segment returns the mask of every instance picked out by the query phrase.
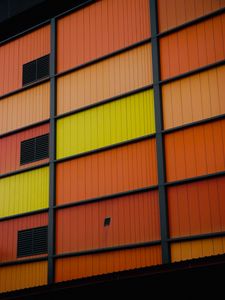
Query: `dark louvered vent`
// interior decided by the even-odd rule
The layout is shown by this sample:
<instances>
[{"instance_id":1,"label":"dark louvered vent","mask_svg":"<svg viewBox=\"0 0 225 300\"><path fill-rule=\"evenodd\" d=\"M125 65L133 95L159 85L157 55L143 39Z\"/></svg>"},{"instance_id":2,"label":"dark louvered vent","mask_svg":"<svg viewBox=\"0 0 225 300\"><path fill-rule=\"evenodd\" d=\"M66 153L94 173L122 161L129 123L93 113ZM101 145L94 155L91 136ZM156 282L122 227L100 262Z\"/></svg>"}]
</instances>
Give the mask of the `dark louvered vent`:
<instances>
[{"instance_id":1,"label":"dark louvered vent","mask_svg":"<svg viewBox=\"0 0 225 300\"><path fill-rule=\"evenodd\" d=\"M49 134L44 135L40 136L27 140L21 142L20 162L21 165L44 159L49 157Z\"/></svg>"},{"instance_id":2,"label":"dark louvered vent","mask_svg":"<svg viewBox=\"0 0 225 300\"><path fill-rule=\"evenodd\" d=\"M18 232L17 251L17 257L31 256L34 255L43 254L47 253L48 249L48 228L49 227L45 226L44 227L32 228L33 229L23 230Z\"/></svg>"},{"instance_id":3,"label":"dark louvered vent","mask_svg":"<svg viewBox=\"0 0 225 300\"><path fill-rule=\"evenodd\" d=\"M41 79L49 76L49 55L47 55L23 65L23 85L29 84Z\"/></svg>"},{"instance_id":4,"label":"dark louvered vent","mask_svg":"<svg viewBox=\"0 0 225 300\"><path fill-rule=\"evenodd\" d=\"M37 60L37 80L41 79L45 77L48 77L49 75L49 55L47 55L42 57Z\"/></svg>"}]
</instances>

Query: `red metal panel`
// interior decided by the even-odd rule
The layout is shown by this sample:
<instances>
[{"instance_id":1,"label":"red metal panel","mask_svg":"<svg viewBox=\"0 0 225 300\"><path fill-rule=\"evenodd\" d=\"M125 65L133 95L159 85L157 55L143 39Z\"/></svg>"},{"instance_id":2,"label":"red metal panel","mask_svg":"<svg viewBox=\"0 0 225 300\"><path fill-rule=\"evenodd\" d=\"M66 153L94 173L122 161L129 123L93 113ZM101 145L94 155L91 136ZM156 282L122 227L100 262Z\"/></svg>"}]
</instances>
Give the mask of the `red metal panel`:
<instances>
[{"instance_id":1,"label":"red metal panel","mask_svg":"<svg viewBox=\"0 0 225 300\"><path fill-rule=\"evenodd\" d=\"M42 56L46 55L50 53L50 26L45 26L41 28L12 41L0 47L0 83L0 95L2 95L22 87L22 68L23 64L36 59Z\"/></svg>"},{"instance_id":2,"label":"red metal panel","mask_svg":"<svg viewBox=\"0 0 225 300\"><path fill-rule=\"evenodd\" d=\"M57 165L56 188L56 200L57 204L61 204L70 202L79 201L87 199L125 191L140 188L157 184L156 148L155 139L152 139L144 141L120 147L114 149L68 161Z\"/></svg>"},{"instance_id":3,"label":"red metal panel","mask_svg":"<svg viewBox=\"0 0 225 300\"><path fill-rule=\"evenodd\" d=\"M57 228L56 249L57 253L73 252L122 245L159 240L160 240L159 207L157 190L118 198L117 199L102 201L98 203L87 204L66 209L57 210L56 227ZM111 222L109 226L104 226L104 221L106 217L111 217Z\"/></svg>"},{"instance_id":4,"label":"red metal panel","mask_svg":"<svg viewBox=\"0 0 225 300\"><path fill-rule=\"evenodd\" d=\"M176 186L168 188L168 204L169 226L170 236L173 237L185 236L199 234L215 232L225 231L225 177L219 177L221 178L210 179L193 183Z\"/></svg>"},{"instance_id":5,"label":"red metal panel","mask_svg":"<svg viewBox=\"0 0 225 300\"><path fill-rule=\"evenodd\" d=\"M3 221L0 222L0 262L12 261L17 260L17 235L18 231L31 228L44 226L48 225L48 217L47 213L41 213L43 214L39 214L25 217L19 218ZM30 259L33 256L29 256ZM37 257L37 255L34 256Z\"/></svg>"},{"instance_id":6,"label":"red metal panel","mask_svg":"<svg viewBox=\"0 0 225 300\"><path fill-rule=\"evenodd\" d=\"M106 0L102 1L98 1L59 20L57 30L57 53L58 57L57 64L58 72L63 71L97 58L150 37L149 0Z\"/></svg>"},{"instance_id":7,"label":"red metal panel","mask_svg":"<svg viewBox=\"0 0 225 300\"><path fill-rule=\"evenodd\" d=\"M28 164L20 165L20 149L21 141L23 141L31 138L49 133L49 124L48 124L36 127L14 134L1 138L0 139L0 174L6 173L17 170L21 169L40 164L46 162L50 159L46 159Z\"/></svg>"},{"instance_id":8,"label":"red metal panel","mask_svg":"<svg viewBox=\"0 0 225 300\"><path fill-rule=\"evenodd\" d=\"M166 163L167 181L172 181L222 171L225 169L225 120L221 120L202 125L189 128L165 135L165 151Z\"/></svg>"},{"instance_id":9,"label":"red metal panel","mask_svg":"<svg viewBox=\"0 0 225 300\"><path fill-rule=\"evenodd\" d=\"M184 73L225 59L225 39L221 38L225 35L225 14L223 14L189 27L169 35L160 39L161 78L164 79Z\"/></svg>"},{"instance_id":10,"label":"red metal panel","mask_svg":"<svg viewBox=\"0 0 225 300\"><path fill-rule=\"evenodd\" d=\"M162 263L161 256L161 246L151 246L153 247L140 248L127 250L123 250L110 252L99 254L88 255L68 258L62 259L57 259L55 268L56 268L55 278L56 282L64 281L69 280L87 277L103 274L116 272L125 270L129 270L144 267L150 266L157 265Z\"/></svg>"}]
</instances>

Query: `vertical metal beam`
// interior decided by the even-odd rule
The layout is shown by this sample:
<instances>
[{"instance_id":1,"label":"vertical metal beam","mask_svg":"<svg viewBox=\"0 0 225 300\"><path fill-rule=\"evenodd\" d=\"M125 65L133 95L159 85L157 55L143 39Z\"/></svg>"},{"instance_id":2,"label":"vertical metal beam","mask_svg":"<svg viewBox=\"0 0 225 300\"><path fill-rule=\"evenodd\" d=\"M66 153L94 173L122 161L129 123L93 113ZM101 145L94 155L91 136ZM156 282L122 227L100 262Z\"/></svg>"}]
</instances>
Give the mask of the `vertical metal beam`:
<instances>
[{"instance_id":1,"label":"vertical metal beam","mask_svg":"<svg viewBox=\"0 0 225 300\"><path fill-rule=\"evenodd\" d=\"M49 190L49 208L48 243L48 284L54 283L54 259L53 257L55 253L55 215L54 211L55 199L55 168L56 146L56 123L55 119L56 111L56 80L55 76L56 66L56 21L54 17L51 21L51 42L50 65L50 152L49 156L50 160L49 173L49 183L50 181Z\"/></svg>"},{"instance_id":2,"label":"vertical metal beam","mask_svg":"<svg viewBox=\"0 0 225 300\"><path fill-rule=\"evenodd\" d=\"M168 233L168 227L167 204L167 197L165 184L166 178L165 166L164 149L164 143L162 131L163 129L162 102L160 82L160 68L159 47L159 43L157 35L158 33L158 25L157 4L157 0L150 0L150 8L151 30L152 56L153 77L154 99L155 112L156 128L156 136L157 158L158 173L159 195L160 217L161 232L162 254L162 259L163 263L170 263L170 249L168 241L169 234Z\"/></svg>"}]
</instances>

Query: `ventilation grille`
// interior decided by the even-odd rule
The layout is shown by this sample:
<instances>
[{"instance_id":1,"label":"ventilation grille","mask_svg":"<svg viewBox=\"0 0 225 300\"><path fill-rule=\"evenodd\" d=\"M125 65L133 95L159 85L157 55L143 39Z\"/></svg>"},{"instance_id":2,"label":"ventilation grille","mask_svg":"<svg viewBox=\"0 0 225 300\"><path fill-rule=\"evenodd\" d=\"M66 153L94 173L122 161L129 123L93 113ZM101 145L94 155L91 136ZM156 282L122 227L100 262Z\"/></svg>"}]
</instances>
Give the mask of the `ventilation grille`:
<instances>
[{"instance_id":1,"label":"ventilation grille","mask_svg":"<svg viewBox=\"0 0 225 300\"><path fill-rule=\"evenodd\" d=\"M38 137L27 140L21 142L21 150L20 163L21 165L25 164L44 159L49 157L49 134L45 134L47 135L38 136Z\"/></svg>"},{"instance_id":2,"label":"ventilation grille","mask_svg":"<svg viewBox=\"0 0 225 300\"><path fill-rule=\"evenodd\" d=\"M43 254L47 253L48 249L48 228L49 227L45 226L44 227L32 228L33 229L23 230L18 232L18 242L17 253L17 257L31 256L34 255Z\"/></svg>"},{"instance_id":3,"label":"ventilation grille","mask_svg":"<svg viewBox=\"0 0 225 300\"><path fill-rule=\"evenodd\" d=\"M23 85L26 85L34 82L41 79L49 76L49 55L47 55L23 65Z\"/></svg>"}]
</instances>

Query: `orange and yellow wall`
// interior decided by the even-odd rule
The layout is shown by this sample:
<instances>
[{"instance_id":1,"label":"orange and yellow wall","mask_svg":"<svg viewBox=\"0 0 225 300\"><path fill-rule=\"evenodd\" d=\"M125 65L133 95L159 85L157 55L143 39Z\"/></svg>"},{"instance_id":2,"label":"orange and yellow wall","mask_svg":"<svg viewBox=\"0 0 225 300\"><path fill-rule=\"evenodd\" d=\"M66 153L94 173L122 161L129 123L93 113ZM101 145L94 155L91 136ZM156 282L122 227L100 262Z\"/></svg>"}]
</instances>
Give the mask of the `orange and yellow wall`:
<instances>
[{"instance_id":1,"label":"orange and yellow wall","mask_svg":"<svg viewBox=\"0 0 225 300\"><path fill-rule=\"evenodd\" d=\"M162 253L160 227L155 112L153 83L150 14L149 0L99 0L57 20L57 52L56 103L57 108L56 135L56 190L55 194L56 216L55 249L55 282L64 281L96 275L162 264ZM225 21L225 0L158 0L158 16L163 129L170 247L172 262L225 253L225 86ZM32 262L17 257L17 231L25 229L48 225L49 187L49 159L20 166L20 142L49 132L50 106L50 80L22 89L22 65L50 53L50 24L0 46L0 275L0 291L4 292L47 284L48 270L47 255L36 256L41 261ZM103 227L104 218L110 216L113 221L109 227ZM90 251L115 246L114 250L96 253ZM204 234L208 237L190 240L184 238ZM181 27L184 23L192 21L189 26ZM130 244L134 245L130 250L125 247ZM197 22L193 21L207 15Z\"/></svg>"}]
</instances>

